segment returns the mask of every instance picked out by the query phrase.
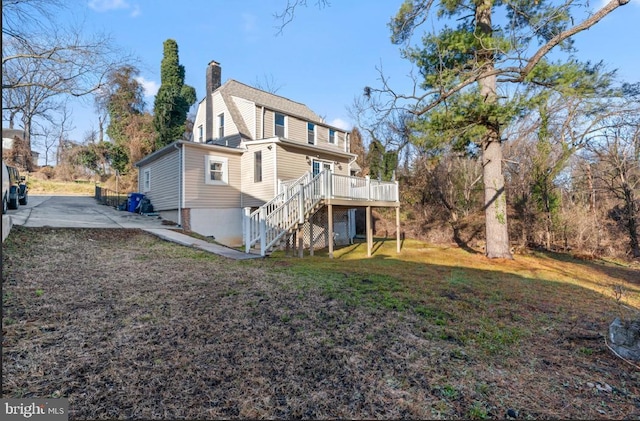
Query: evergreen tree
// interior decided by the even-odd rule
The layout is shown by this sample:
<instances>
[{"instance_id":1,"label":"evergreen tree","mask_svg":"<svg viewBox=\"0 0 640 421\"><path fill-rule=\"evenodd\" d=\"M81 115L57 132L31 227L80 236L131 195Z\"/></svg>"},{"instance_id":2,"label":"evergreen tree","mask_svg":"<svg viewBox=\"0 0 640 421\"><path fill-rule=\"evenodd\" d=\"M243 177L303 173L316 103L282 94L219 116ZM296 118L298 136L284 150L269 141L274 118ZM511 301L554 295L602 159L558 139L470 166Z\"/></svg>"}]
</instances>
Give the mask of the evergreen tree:
<instances>
[{"instance_id":1,"label":"evergreen tree","mask_svg":"<svg viewBox=\"0 0 640 421\"><path fill-rule=\"evenodd\" d=\"M369 150L367 156L367 162L369 170L368 175L373 179L382 179L384 171L384 160L385 148L380 142L376 140L372 140L369 146Z\"/></svg>"},{"instance_id":2,"label":"evergreen tree","mask_svg":"<svg viewBox=\"0 0 640 421\"><path fill-rule=\"evenodd\" d=\"M144 91L142 86L136 79L139 73L138 69L132 66L123 66L109 74L108 81L102 95L98 97L97 101L100 107L106 108L109 120L106 132L112 143L107 149L109 161L114 169L118 170L121 175L130 173L136 160L140 159L140 155L150 152L153 141L151 126L151 116L145 112ZM147 121L141 125L140 121Z\"/></svg>"},{"instance_id":3,"label":"evergreen tree","mask_svg":"<svg viewBox=\"0 0 640 421\"><path fill-rule=\"evenodd\" d=\"M356 126L352 130L349 138L350 142L350 152L357 155L356 164L361 168L362 174L368 174L368 169L366 163L366 152L363 141L361 132Z\"/></svg>"},{"instance_id":4,"label":"evergreen tree","mask_svg":"<svg viewBox=\"0 0 640 421\"><path fill-rule=\"evenodd\" d=\"M168 144L184 137L186 117L189 109L196 101L196 93L194 88L184 84L185 74L184 66L179 64L178 47L176 40L169 39L164 42L164 53L161 65L161 85L155 99L154 108L154 126L157 133L155 149L159 149Z\"/></svg>"},{"instance_id":5,"label":"evergreen tree","mask_svg":"<svg viewBox=\"0 0 640 421\"><path fill-rule=\"evenodd\" d=\"M425 94L399 95L387 87L381 90L365 89L368 96L376 92L386 96L418 117L413 123L414 141L424 147L435 146L424 143L440 139L451 143L455 149L481 154L483 171L486 245L486 255L491 258L511 258L507 221L507 207L504 176L502 166L502 130L517 114L525 112L528 105L517 89L502 89L508 96L500 98L498 88L503 85L536 86L554 90L586 91L594 81L593 67L571 59L553 63L545 59L547 53L556 47L568 53L573 52L571 38L575 34L590 27L621 5L627 4L630 0L612 0L596 13L586 15L584 21L574 24L574 15L581 2L570 0L559 3L543 0L534 1L470 0L405 0L396 16L391 20L392 42L398 44L409 43L417 27L433 17L446 22L439 32L427 34L423 37L421 46L404 48L403 54L417 65L424 79L421 86ZM409 100L409 106L399 103Z\"/></svg>"}]
</instances>

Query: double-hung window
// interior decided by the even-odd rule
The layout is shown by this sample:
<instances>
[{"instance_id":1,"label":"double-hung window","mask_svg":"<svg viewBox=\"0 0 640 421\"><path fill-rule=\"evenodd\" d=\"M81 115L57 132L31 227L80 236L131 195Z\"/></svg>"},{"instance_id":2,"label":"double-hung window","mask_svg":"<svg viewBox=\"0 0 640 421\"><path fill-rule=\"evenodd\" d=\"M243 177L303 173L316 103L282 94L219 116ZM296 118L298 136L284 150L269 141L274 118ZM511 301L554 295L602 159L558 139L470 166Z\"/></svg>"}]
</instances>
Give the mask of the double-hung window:
<instances>
[{"instance_id":1,"label":"double-hung window","mask_svg":"<svg viewBox=\"0 0 640 421\"><path fill-rule=\"evenodd\" d=\"M329 129L329 137L328 142L332 144L335 144L335 137L336 133L335 130L331 129Z\"/></svg>"},{"instance_id":2,"label":"double-hung window","mask_svg":"<svg viewBox=\"0 0 640 421\"><path fill-rule=\"evenodd\" d=\"M215 185L228 183L228 159L224 157L212 156L205 156L205 184L210 184Z\"/></svg>"},{"instance_id":3,"label":"double-hung window","mask_svg":"<svg viewBox=\"0 0 640 421\"><path fill-rule=\"evenodd\" d=\"M308 122L307 125L307 130L308 144L314 145L315 143L315 124Z\"/></svg>"},{"instance_id":4,"label":"double-hung window","mask_svg":"<svg viewBox=\"0 0 640 421\"><path fill-rule=\"evenodd\" d=\"M202 143L203 141L203 125L199 125L198 128L198 142Z\"/></svg>"},{"instance_id":5,"label":"double-hung window","mask_svg":"<svg viewBox=\"0 0 640 421\"><path fill-rule=\"evenodd\" d=\"M286 133L285 126L286 119L285 115L279 113L275 113L275 117L274 121L275 125L274 130L275 136L282 137L286 137Z\"/></svg>"},{"instance_id":6,"label":"double-hung window","mask_svg":"<svg viewBox=\"0 0 640 421\"><path fill-rule=\"evenodd\" d=\"M143 192L148 192L150 191L150 187L151 179L150 169L147 169L143 170Z\"/></svg>"}]
</instances>

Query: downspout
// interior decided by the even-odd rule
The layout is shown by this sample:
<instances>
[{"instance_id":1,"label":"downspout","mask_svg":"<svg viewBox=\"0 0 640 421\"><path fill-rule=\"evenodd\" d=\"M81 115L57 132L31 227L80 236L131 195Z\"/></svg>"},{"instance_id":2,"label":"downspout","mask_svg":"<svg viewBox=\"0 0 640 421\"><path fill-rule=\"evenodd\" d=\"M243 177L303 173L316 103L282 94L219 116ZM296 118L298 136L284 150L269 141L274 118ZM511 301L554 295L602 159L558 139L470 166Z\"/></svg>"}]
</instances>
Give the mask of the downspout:
<instances>
[{"instance_id":1,"label":"downspout","mask_svg":"<svg viewBox=\"0 0 640 421\"><path fill-rule=\"evenodd\" d=\"M348 166L348 175L351 176L351 167L353 163L357 160L357 156L355 156L349 161Z\"/></svg>"},{"instance_id":2,"label":"downspout","mask_svg":"<svg viewBox=\"0 0 640 421\"><path fill-rule=\"evenodd\" d=\"M263 105L261 108L262 112L261 123L261 135L260 139L264 139L265 117L265 109Z\"/></svg>"},{"instance_id":3,"label":"downspout","mask_svg":"<svg viewBox=\"0 0 640 421\"><path fill-rule=\"evenodd\" d=\"M278 190L278 171L277 150L278 146L274 141L273 146L273 159L274 177L273 181L274 185L274 197L278 195L279 191Z\"/></svg>"},{"instance_id":4,"label":"downspout","mask_svg":"<svg viewBox=\"0 0 640 421\"><path fill-rule=\"evenodd\" d=\"M174 144L174 146L178 151L179 168L178 175L178 220L177 222L178 226L182 227L182 220L181 216L182 206L183 178L182 174L183 164L183 156L182 149L179 143Z\"/></svg>"}]
</instances>

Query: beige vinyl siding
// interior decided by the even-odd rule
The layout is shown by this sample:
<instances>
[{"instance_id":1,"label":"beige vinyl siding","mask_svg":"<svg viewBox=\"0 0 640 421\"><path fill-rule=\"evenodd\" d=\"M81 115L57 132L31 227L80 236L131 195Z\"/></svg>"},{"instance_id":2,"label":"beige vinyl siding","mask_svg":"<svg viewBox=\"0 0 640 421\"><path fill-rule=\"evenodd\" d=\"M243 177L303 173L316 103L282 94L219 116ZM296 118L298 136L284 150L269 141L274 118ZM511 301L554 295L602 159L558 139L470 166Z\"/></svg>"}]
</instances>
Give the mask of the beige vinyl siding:
<instances>
[{"instance_id":1,"label":"beige vinyl siding","mask_svg":"<svg viewBox=\"0 0 640 421\"><path fill-rule=\"evenodd\" d=\"M227 153L222 150L211 150L195 147L191 147L187 144L183 145L185 156L185 208L241 208L240 195L240 187L241 183L240 176L241 172L240 163L240 155L235 153ZM228 184L224 185L215 185L205 184L205 156L208 155L222 157L228 159Z\"/></svg>"},{"instance_id":2,"label":"beige vinyl siding","mask_svg":"<svg viewBox=\"0 0 640 421\"><path fill-rule=\"evenodd\" d=\"M257 145L248 145L248 150L243 154L242 161L242 166L243 170L242 175L243 207L255 207L260 206L274 197L276 188L275 173L275 163L274 156L276 153L276 148L271 144L261 144ZM262 182L254 183L254 153L257 151L262 151ZM267 149L269 145L273 146L271 150Z\"/></svg>"},{"instance_id":3,"label":"beige vinyl siding","mask_svg":"<svg viewBox=\"0 0 640 421\"><path fill-rule=\"evenodd\" d=\"M198 105L192 133L192 139L194 142L198 142L202 143L206 142L206 101L202 100ZM199 140L198 131L198 126L202 126L202 141Z\"/></svg>"},{"instance_id":4,"label":"beige vinyl siding","mask_svg":"<svg viewBox=\"0 0 640 421\"><path fill-rule=\"evenodd\" d=\"M255 110L255 123L256 121L255 131L256 135L254 139L260 139L265 138L263 131L263 108L256 105Z\"/></svg>"},{"instance_id":5,"label":"beige vinyl siding","mask_svg":"<svg viewBox=\"0 0 640 421\"><path fill-rule=\"evenodd\" d=\"M279 145L277 152L277 178L283 181L296 179L302 176L306 172L311 170L311 166L306 161L306 153L304 152L300 153L289 147L284 147Z\"/></svg>"},{"instance_id":6,"label":"beige vinyl siding","mask_svg":"<svg viewBox=\"0 0 640 421\"><path fill-rule=\"evenodd\" d=\"M321 146L329 145L328 144L328 128L325 126L317 125L316 128L316 145Z\"/></svg>"},{"instance_id":7,"label":"beige vinyl siding","mask_svg":"<svg viewBox=\"0 0 640 421\"><path fill-rule=\"evenodd\" d=\"M312 170L311 165L306 162L306 156L310 156L311 159L317 159L336 163L336 157L332 155L320 153L312 154L306 151L298 150L294 147L288 145L278 147L277 158L278 159L277 166L277 178L283 181L290 180L298 178L308 171ZM334 172L337 174L349 175L348 158L342 158L338 162L338 164L334 164Z\"/></svg>"},{"instance_id":8,"label":"beige vinyl siding","mask_svg":"<svg viewBox=\"0 0 640 421\"><path fill-rule=\"evenodd\" d=\"M143 175L145 170L150 169L150 191L144 193L150 200L155 210L160 211L178 208L179 192L179 151L175 150L168 154L147 165L142 166L139 170L139 191L143 192Z\"/></svg>"},{"instance_id":9,"label":"beige vinyl siding","mask_svg":"<svg viewBox=\"0 0 640 421\"><path fill-rule=\"evenodd\" d=\"M341 150L345 150L345 132L337 131L336 132L336 146L338 146Z\"/></svg>"},{"instance_id":10,"label":"beige vinyl siding","mask_svg":"<svg viewBox=\"0 0 640 421\"><path fill-rule=\"evenodd\" d=\"M275 133L274 122L274 112L271 110L265 110L264 123L264 138L269 138L274 137Z\"/></svg>"},{"instance_id":11,"label":"beige vinyl siding","mask_svg":"<svg viewBox=\"0 0 640 421\"><path fill-rule=\"evenodd\" d=\"M294 117L288 117L288 125L289 123L288 132L288 139L304 143L307 144L307 122Z\"/></svg>"},{"instance_id":12,"label":"beige vinyl siding","mask_svg":"<svg viewBox=\"0 0 640 421\"><path fill-rule=\"evenodd\" d=\"M211 116L213 123L213 137L214 139L218 138L219 130L219 121L218 116L224 112L224 137L239 133L239 131L233 120L232 116L224 101L222 97L219 93L213 93L213 116Z\"/></svg>"},{"instance_id":13,"label":"beige vinyl siding","mask_svg":"<svg viewBox=\"0 0 640 421\"><path fill-rule=\"evenodd\" d=\"M251 139L256 139L256 118L254 110L255 110L255 103L248 100L233 96L232 98L244 121L246 126L250 132Z\"/></svg>"}]
</instances>

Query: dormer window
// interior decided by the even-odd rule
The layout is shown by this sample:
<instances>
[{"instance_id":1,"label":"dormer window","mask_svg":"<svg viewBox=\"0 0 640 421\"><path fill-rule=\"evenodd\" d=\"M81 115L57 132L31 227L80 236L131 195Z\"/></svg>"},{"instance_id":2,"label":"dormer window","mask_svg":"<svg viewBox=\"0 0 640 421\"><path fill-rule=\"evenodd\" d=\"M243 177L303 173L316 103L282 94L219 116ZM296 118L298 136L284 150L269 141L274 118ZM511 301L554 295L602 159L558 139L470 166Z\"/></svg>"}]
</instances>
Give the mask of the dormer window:
<instances>
[{"instance_id":1,"label":"dormer window","mask_svg":"<svg viewBox=\"0 0 640 421\"><path fill-rule=\"evenodd\" d=\"M308 144L315 145L315 124L308 122L307 124Z\"/></svg>"},{"instance_id":2,"label":"dormer window","mask_svg":"<svg viewBox=\"0 0 640 421\"><path fill-rule=\"evenodd\" d=\"M335 134L336 136L335 130L331 129L329 129L329 137L328 142L331 144L335 144Z\"/></svg>"},{"instance_id":3,"label":"dormer window","mask_svg":"<svg viewBox=\"0 0 640 421\"><path fill-rule=\"evenodd\" d=\"M285 130L285 125L286 119L285 115L279 113L275 113L275 117L274 121L275 125L274 130L275 136L282 137L286 137Z\"/></svg>"},{"instance_id":4,"label":"dormer window","mask_svg":"<svg viewBox=\"0 0 640 421\"><path fill-rule=\"evenodd\" d=\"M218 137L220 138L224 137L224 113L218 115Z\"/></svg>"},{"instance_id":5,"label":"dormer window","mask_svg":"<svg viewBox=\"0 0 640 421\"><path fill-rule=\"evenodd\" d=\"M198 128L198 142L202 143L203 141L203 125L199 125Z\"/></svg>"}]
</instances>

